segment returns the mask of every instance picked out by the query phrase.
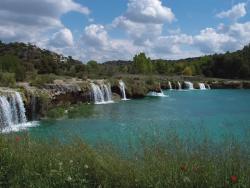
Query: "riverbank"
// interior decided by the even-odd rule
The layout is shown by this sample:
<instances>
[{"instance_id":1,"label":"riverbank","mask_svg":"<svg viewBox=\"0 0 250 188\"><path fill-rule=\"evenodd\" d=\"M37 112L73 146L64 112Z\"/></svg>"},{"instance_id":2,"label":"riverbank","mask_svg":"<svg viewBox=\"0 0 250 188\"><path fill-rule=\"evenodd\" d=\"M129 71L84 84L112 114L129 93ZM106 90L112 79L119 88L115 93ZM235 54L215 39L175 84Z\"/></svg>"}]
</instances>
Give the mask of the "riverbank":
<instances>
[{"instance_id":1,"label":"riverbank","mask_svg":"<svg viewBox=\"0 0 250 188\"><path fill-rule=\"evenodd\" d=\"M164 140L164 144L157 139L152 142L146 144L146 140L143 141L141 147L141 153L131 150L132 155L125 157L110 146L103 144L94 149L87 145L82 140L74 139L73 143L67 144L63 144L57 141L47 142L36 141L32 139L25 134L14 134L0 137L0 163L1 167L0 174L0 185L4 187L109 187L196 187L248 187L250 183L249 175L250 171L249 151L246 143L244 144L226 140L222 145L216 147L211 140L205 139L200 145L193 141L193 148L188 147L187 141L183 141L174 135L170 136Z\"/></svg>"},{"instance_id":2,"label":"riverbank","mask_svg":"<svg viewBox=\"0 0 250 188\"><path fill-rule=\"evenodd\" d=\"M12 88L0 88L0 95L10 95L7 93L19 92L22 97L26 111L27 120L35 120L48 117L48 111L49 111L55 108L81 104L96 103L109 103L113 101L118 101L125 98L133 99L146 97L149 92L161 93L161 90L168 89L174 89L178 90L185 89L250 89L250 81L242 80L227 80L211 78L197 77L184 77L176 76L174 77L158 76L128 75L122 75L105 79L93 80L87 79L85 80L73 78L57 79L47 82L38 83L34 84L33 82L17 83L16 87Z\"/></svg>"}]
</instances>

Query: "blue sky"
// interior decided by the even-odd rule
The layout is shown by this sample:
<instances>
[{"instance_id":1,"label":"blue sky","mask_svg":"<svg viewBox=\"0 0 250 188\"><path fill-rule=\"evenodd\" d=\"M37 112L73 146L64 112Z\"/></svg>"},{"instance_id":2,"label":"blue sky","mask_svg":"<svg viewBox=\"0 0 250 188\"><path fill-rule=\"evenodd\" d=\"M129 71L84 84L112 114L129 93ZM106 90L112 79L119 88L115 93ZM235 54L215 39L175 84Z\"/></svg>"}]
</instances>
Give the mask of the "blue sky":
<instances>
[{"instance_id":1,"label":"blue sky","mask_svg":"<svg viewBox=\"0 0 250 188\"><path fill-rule=\"evenodd\" d=\"M102 62L109 60L122 59L131 59L135 54L143 51L153 58L175 59L238 50L250 42L250 15L248 11L250 6L248 0L132 0L34 0L2 0L0 3L0 40L7 42L19 41L24 42L31 42L43 48L46 48L66 55L70 55L85 62L92 59Z\"/></svg>"}]
</instances>

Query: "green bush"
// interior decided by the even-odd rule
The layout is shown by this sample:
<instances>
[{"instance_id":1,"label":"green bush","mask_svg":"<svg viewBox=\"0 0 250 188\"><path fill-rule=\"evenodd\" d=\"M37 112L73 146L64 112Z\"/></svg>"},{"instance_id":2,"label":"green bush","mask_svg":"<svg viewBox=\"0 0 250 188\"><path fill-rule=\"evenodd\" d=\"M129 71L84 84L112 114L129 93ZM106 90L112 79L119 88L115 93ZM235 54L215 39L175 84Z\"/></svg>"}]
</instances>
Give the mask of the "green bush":
<instances>
[{"instance_id":1,"label":"green bush","mask_svg":"<svg viewBox=\"0 0 250 188\"><path fill-rule=\"evenodd\" d=\"M33 86L40 87L44 86L46 84L54 83L53 82L56 78L56 76L52 74L47 75L47 74L45 75L35 75L33 79L34 80L30 80L30 84Z\"/></svg>"},{"instance_id":2,"label":"green bush","mask_svg":"<svg viewBox=\"0 0 250 188\"><path fill-rule=\"evenodd\" d=\"M65 114L65 108L61 107L58 107L51 109L47 111L46 115L48 118L55 119L62 118Z\"/></svg>"},{"instance_id":3,"label":"green bush","mask_svg":"<svg viewBox=\"0 0 250 188\"><path fill-rule=\"evenodd\" d=\"M15 74L13 73L4 73L0 72L0 86L5 87L14 87L16 84Z\"/></svg>"}]
</instances>

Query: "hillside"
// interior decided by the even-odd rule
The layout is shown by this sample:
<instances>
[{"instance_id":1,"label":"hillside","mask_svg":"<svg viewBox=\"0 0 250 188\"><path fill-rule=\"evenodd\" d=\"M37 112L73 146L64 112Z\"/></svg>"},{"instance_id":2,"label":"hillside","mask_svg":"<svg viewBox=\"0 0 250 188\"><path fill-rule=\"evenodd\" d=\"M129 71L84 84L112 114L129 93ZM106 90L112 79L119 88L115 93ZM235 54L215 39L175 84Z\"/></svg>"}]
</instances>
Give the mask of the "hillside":
<instances>
[{"instance_id":1,"label":"hillside","mask_svg":"<svg viewBox=\"0 0 250 188\"><path fill-rule=\"evenodd\" d=\"M91 78L102 78L111 77L117 75L126 75L130 74L143 75L179 76L200 76L231 79L250 79L250 44L241 50L232 53L218 54L207 56L177 60L164 60L160 59L156 60L152 60L143 53L136 55L132 61L124 61L120 60L116 61L110 61L99 65L96 61L90 61L85 64L80 61L75 60L71 57L64 57L64 56L45 49L41 49L31 44L17 43L11 43L7 44L0 42L0 86L14 86L16 81L25 81L30 82L34 85L38 85L42 83L49 83L58 78L65 77L74 77L82 79Z\"/></svg>"}]
</instances>

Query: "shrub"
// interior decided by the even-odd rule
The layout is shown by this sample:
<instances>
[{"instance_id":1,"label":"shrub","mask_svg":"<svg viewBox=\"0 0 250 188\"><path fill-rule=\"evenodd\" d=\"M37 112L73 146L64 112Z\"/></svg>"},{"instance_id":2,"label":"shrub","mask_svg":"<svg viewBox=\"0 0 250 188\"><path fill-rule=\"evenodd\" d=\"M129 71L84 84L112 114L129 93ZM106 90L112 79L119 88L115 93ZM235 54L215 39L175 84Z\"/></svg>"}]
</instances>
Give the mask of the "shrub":
<instances>
[{"instance_id":1,"label":"shrub","mask_svg":"<svg viewBox=\"0 0 250 188\"><path fill-rule=\"evenodd\" d=\"M14 87L16 84L15 74L13 73L4 73L0 72L0 86L5 87Z\"/></svg>"},{"instance_id":2,"label":"shrub","mask_svg":"<svg viewBox=\"0 0 250 188\"><path fill-rule=\"evenodd\" d=\"M50 75L38 75L34 76L34 79L32 80L30 80L30 84L33 86L40 87L44 86L46 84L53 83L53 82L56 78L56 76L52 74L48 74Z\"/></svg>"},{"instance_id":3,"label":"shrub","mask_svg":"<svg viewBox=\"0 0 250 188\"><path fill-rule=\"evenodd\" d=\"M47 114L45 115L49 118L55 119L62 118L65 114L65 109L62 107L58 107L48 110Z\"/></svg>"}]
</instances>

